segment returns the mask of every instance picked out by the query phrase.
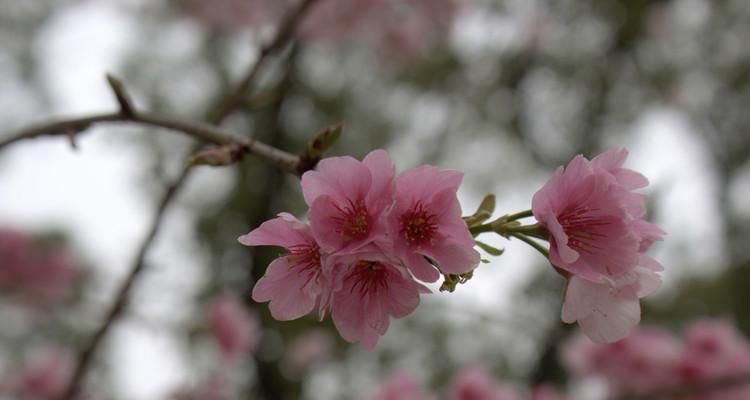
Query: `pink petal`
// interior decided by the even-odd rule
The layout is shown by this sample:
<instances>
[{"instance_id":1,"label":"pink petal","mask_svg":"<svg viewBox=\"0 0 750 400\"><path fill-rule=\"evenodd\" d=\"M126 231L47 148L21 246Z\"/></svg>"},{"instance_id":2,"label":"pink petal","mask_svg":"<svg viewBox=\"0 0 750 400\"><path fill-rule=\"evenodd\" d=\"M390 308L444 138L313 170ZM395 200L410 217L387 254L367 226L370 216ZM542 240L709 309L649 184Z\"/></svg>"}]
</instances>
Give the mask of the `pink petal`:
<instances>
[{"instance_id":1,"label":"pink petal","mask_svg":"<svg viewBox=\"0 0 750 400\"><path fill-rule=\"evenodd\" d=\"M345 237L339 232L340 228L336 223L336 219L341 217L341 211L330 196L322 195L316 199L310 208L308 215L310 222L313 235L321 248L326 252L333 252L342 248L347 244Z\"/></svg>"},{"instance_id":2,"label":"pink petal","mask_svg":"<svg viewBox=\"0 0 750 400\"><path fill-rule=\"evenodd\" d=\"M395 189L394 179L395 173L395 167L392 163L387 153L382 148L371 152L364 158L362 162L370 171L372 178L372 182L366 200L368 209L375 213L379 212L392 203L393 193Z\"/></svg>"},{"instance_id":3,"label":"pink petal","mask_svg":"<svg viewBox=\"0 0 750 400\"><path fill-rule=\"evenodd\" d=\"M326 158L320 161L316 170L307 172L302 176L301 184L305 201L310 207L319 196L331 196L335 201L344 203L348 200L364 199L372 183L371 171L363 164L350 156Z\"/></svg>"},{"instance_id":4,"label":"pink petal","mask_svg":"<svg viewBox=\"0 0 750 400\"><path fill-rule=\"evenodd\" d=\"M434 282L438 280L440 276L438 269L427 261L422 255L408 251L404 261L406 265L416 278L425 282Z\"/></svg>"},{"instance_id":5,"label":"pink petal","mask_svg":"<svg viewBox=\"0 0 750 400\"><path fill-rule=\"evenodd\" d=\"M280 257L270 263L264 276L258 281L253 289L252 298L257 302L270 301L269 308L273 317L280 321L292 320L308 314L315 308L315 291L311 288L305 288L313 283L309 282L309 278L290 269L291 265L287 257Z\"/></svg>"},{"instance_id":6,"label":"pink petal","mask_svg":"<svg viewBox=\"0 0 750 400\"><path fill-rule=\"evenodd\" d=\"M241 236L238 240L241 243L248 246L258 246L262 245L277 246L288 248L301 243L306 243L307 239L303 233L309 233L309 228L288 213L280 213L279 217L266 221L259 227L245 235Z\"/></svg>"},{"instance_id":7,"label":"pink petal","mask_svg":"<svg viewBox=\"0 0 750 400\"><path fill-rule=\"evenodd\" d=\"M463 246L455 244L445 244L430 247L422 250L425 255L433 259L438 265L443 272L453 274L462 274L470 271L477 267L481 257L479 253L470 246Z\"/></svg>"}]
</instances>

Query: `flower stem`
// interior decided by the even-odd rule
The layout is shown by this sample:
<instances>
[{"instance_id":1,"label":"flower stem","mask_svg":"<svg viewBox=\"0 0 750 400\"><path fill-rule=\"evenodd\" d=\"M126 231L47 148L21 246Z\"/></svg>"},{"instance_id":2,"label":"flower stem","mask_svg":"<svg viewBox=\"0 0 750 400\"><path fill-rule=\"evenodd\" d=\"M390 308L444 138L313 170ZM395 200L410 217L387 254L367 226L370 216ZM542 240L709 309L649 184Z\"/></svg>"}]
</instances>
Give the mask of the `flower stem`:
<instances>
[{"instance_id":1,"label":"flower stem","mask_svg":"<svg viewBox=\"0 0 750 400\"><path fill-rule=\"evenodd\" d=\"M510 232L508 236L514 237L526 243L538 251L547 258L549 258L549 251L541 245L532 239L522 233Z\"/></svg>"},{"instance_id":2,"label":"flower stem","mask_svg":"<svg viewBox=\"0 0 750 400\"><path fill-rule=\"evenodd\" d=\"M523 211L505 216L503 219L507 221L513 221L524 218L530 217L534 216L532 210L526 210L524 211Z\"/></svg>"}]
</instances>

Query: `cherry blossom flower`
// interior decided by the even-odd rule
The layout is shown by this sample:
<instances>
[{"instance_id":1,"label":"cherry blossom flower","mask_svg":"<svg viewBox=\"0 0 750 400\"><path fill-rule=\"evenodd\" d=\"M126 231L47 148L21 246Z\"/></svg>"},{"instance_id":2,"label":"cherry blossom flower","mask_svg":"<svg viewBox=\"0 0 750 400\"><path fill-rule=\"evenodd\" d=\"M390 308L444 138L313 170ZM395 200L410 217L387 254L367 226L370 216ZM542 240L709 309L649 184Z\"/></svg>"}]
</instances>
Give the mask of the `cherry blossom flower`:
<instances>
[{"instance_id":1,"label":"cherry blossom flower","mask_svg":"<svg viewBox=\"0 0 750 400\"><path fill-rule=\"evenodd\" d=\"M311 366L324 359L330 354L334 346L334 340L327 330L321 329L314 329L305 332L290 342L285 351L284 362L286 366L295 371L300 371L306 369Z\"/></svg>"},{"instance_id":2,"label":"cherry blossom flower","mask_svg":"<svg viewBox=\"0 0 750 400\"><path fill-rule=\"evenodd\" d=\"M639 174L621 167L627 154L625 150L605 152L590 162L580 155L574 158L565 168L560 167L551 178L533 197L532 208L535 217L550 233L550 261L557 267L592 281L597 281L602 278L615 278L633 269L638 265L642 238L640 234L647 230L641 223L637 229L635 222L643 216L645 197L629 190L645 185L645 178ZM652 234L647 240L653 241L659 238Z\"/></svg>"},{"instance_id":3,"label":"cherry blossom flower","mask_svg":"<svg viewBox=\"0 0 750 400\"><path fill-rule=\"evenodd\" d=\"M562 320L570 323L578 321L585 333L597 342L611 342L625 337L640 320L640 308L639 299L650 294L660 286L661 281L656 273L662 269L660 264L644 254L655 240L661 240L663 233L657 226L642 219L645 214L645 195L631 191L647 185L647 179L639 173L622 167L627 156L627 150L609 150L590 161L579 155L564 168L560 167L553 176L533 197L532 210L537 220L549 233L550 248L549 259L553 265L565 271L568 280L562 312Z\"/></svg>"},{"instance_id":4,"label":"cherry blossom flower","mask_svg":"<svg viewBox=\"0 0 750 400\"><path fill-rule=\"evenodd\" d=\"M32 305L45 306L57 303L65 299L79 273L66 250L58 246L41 246L29 236L23 233L8 229L0 229L0 257L3 261L0 265L0 288L5 289L23 299L25 303Z\"/></svg>"},{"instance_id":5,"label":"cherry blossom flower","mask_svg":"<svg viewBox=\"0 0 750 400\"><path fill-rule=\"evenodd\" d=\"M336 252L340 253L355 252L372 243L385 240L386 229L382 216L393 200L395 168L385 150L375 150L368 154L361 162L349 156L327 158L320 161L316 170L307 172L302 176L301 183L305 201L310 207L308 215L313 235L322 250L328 253Z\"/></svg>"},{"instance_id":6,"label":"cherry blossom flower","mask_svg":"<svg viewBox=\"0 0 750 400\"><path fill-rule=\"evenodd\" d=\"M251 297L256 301L261 302L270 301L269 307L273 317L278 320L290 320L298 318L309 313L318 305L321 316L326 307L330 290L328 283L322 272L320 248L313 237L309 226L299 221L289 213L280 213L277 218L264 222L260 227L239 238L239 242L248 246L271 245L285 248L290 251L271 262L264 275L256 284Z\"/></svg>"},{"instance_id":7,"label":"cherry blossom flower","mask_svg":"<svg viewBox=\"0 0 750 400\"><path fill-rule=\"evenodd\" d=\"M231 29L247 27L259 24L273 17L276 12L274 9L273 4L265 0L182 0L183 7L188 14L208 27L216 29Z\"/></svg>"},{"instance_id":8,"label":"cherry blossom flower","mask_svg":"<svg viewBox=\"0 0 750 400\"><path fill-rule=\"evenodd\" d=\"M574 376L601 375L606 378L612 393L644 393L678 384L678 381L673 373L683 354L683 345L671 334L658 328L639 328L625 339L606 345L597 345L583 335L576 336L563 346L562 357L564 363Z\"/></svg>"},{"instance_id":9,"label":"cherry blossom flower","mask_svg":"<svg viewBox=\"0 0 750 400\"><path fill-rule=\"evenodd\" d=\"M236 360L254 349L259 339L259 322L256 315L250 313L242 303L235 297L228 295L222 295L214 300L210 306L209 315L209 320L213 333L219 344L223 355L229 359Z\"/></svg>"},{"instance_id":10,"label":"cherry blossom flower","mask_svg":"<svg viewBox=\"0 0 750 400\"><path fill-rule=\"evenodd\" d=\"M396 179L395 202L388 216L390 233L392 238L394 254L401 259L418 279L429 282L437 280L440 275L438 271L426 258L427 256L436 263L444 273L459 274L468 272L478 266L480 255L474 248L474 241L465 223L461 217L461 208L456 195L462 176L461 172L442 170L427 164L401 173Z\"/></svg>"},{"instance_id":11,"label":"cherry blossom flower","mask_svg":"<svg viewBox=\"0 0 750 400\"><path fill-rule=\"evenodd\" d=\"M624 339L615 343L597 345L581 335L575 337L564 344L561 355L564 364L576 378L587 377L603 378L608 383L608 390L613 396L624 395L640 395L648 397L650 393L681 388L687 385L709 385L722 379L750 374L750 343L746 337L742 336L732 324L725 320L697 320L687 327L682 340L667 331L656 328L640 328ZM750 384L739 384L689 395L689 400L741 400L750 398Z\"/></svg>"},{"instance_id":12,"label":"cherry blossom flower","mask_svg":"<svg viewBox=\"0 0 750 400\"><path fill-rule=\"evenodd\" d=\"M45 400L59 398L64 393L71 375L73 366L71 355L65 350L53 347L36 350L28 354L22 369L10 375L2 385L19 399L26 400Z\"/></svg>"},{"instance_id":13,"label":"cherry blossom flower","mask_svg":"<svg viewBox=\"0 0 750 400\"><path fill-rule=\"evenodd\" d=\"M508 385L497 382L493 377L489 375L485 369L477 366L465 368L456 376L448 389L447 400L520 400L521 397L515 389Z\"/></svg>"},{"instance_id":14,"label":"cherry blossom flower","mask_svg":"<svg viewBox=\"0 0 750 400\"><path fill-rule=\"evenodd\" d=\"M409 314L419 305L419 292L428 290L416 282L405 269L391 261L381 253L374 251L373 252L342 256L332 263L342 269L341 288L333 293L331 304L331 315L336 327L343 338L351 342L359 342L367 349L372 349L380 337L385 334L390 322L390 317L400 318Z\"/></svg>"},{"instance_id":15,"label":"cherry blossom flower","mask_svg":"<svg viewBox=\"0 0 750 400\"><path fill-rule=\"evenodd\" d=\"M397 372L391 376L381 388L377 392L374 396L370 397L371 400L430 400L435 397L426 392L418 383L412 375L404 372Z\"/></svg>"}]
</instances>

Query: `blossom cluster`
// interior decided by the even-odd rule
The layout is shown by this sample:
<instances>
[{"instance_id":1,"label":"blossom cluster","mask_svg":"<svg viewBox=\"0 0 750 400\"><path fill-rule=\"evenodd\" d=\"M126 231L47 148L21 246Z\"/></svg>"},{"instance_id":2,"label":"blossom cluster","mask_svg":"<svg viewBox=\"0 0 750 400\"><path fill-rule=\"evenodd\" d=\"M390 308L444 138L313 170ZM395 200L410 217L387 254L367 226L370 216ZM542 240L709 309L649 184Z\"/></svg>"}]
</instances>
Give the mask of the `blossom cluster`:
<instances>
[{"instance_id":1,"label":"blossom cluster","mask_svg":"<svg viewBox=\"0 0 750 400\"><path fill-rule=\"evenodd\" d=\"M435 400L439 398L449 400L563 400L567 399L550 385L539 385L528 391L522 390L509 383L496 380L482 366L469 366L458 372L454 377L445 391L445 396L437 396L422 387L413 376L404 372L394 374L369 398L373 400Z\"/></svg>"},{"instance_id":2,"label":"blossom cluster","mask_svg":"<svg viewBox=\"0 0 750 400\"><path fill-rule=\"evenodd\" d=\"M270 301L271 315L278 320L292 320L314 312L321 318L329 311L336 327L344 339L361 344L370 350L386 331L391 317L400 318L412 312L418 306L420 294L430 291L417 281L435 282L442 274L464 274L478 266L480 256L474 247L474 240L461 216L461 209L456 194L462 179L462 173L424 165L405 171L396 176L394 166L385 150L374 150L361 161L348 156L327 158L321 161L316 170L307 172L302 176L301 183L304 199L309 207L307 224L284 212L239 239L241 243L250 246L270 245L284 247L289 251L273 261L253 289L252 298L260 302Z\"/></svg>"},{"instance_id":3,"label":"blossom cluster","mask_svg":"<svg viewBox=\"0 0 750 400\"><path fill-rule=\"evenodd\" d=\"M667 331L656 328L641 328L636 330L627 338L612 344L598 345L582 336L573 337L562 349L562 357L567 369L579 378L588 377L598 377L606 380L610 393L620 395L645 395L653 392L678 388L695 387L699 384L715 384L723 379L750 375L750 340L744 336L727 320L697 320L685 329L683 338L679 338ZM689 394L690 400L740 400L750 398L750 383L718 386L709 391Z\"/></svg>"},{"instance_id":4,"label":"blossom cluster","mask_svg":"<svg viewBox=\"0 0 750 400\"><path fill-rule=\"evenodd\" d=\"M655 225L643 219L646 213L646 196L633 190L647 186L648 180L641 174L622 167L629 153L624 149L606 151L589 161L579 154L565 167L560 167L543 187L533 195L532 208L534 216L549 234L549 260L567 279L562 317L567 324L577 321L586 335L596 342L612 342L624 338L640 320L640 308L639 299L654 292L662 284L658 272L662 270L661 264L645 254L654 242L662 239L663 231Z\"/></svg>"},{"instance_id":5,"label":"blossom cluster","mask_svg":"<svg viewBox=\"0 0 750 400\"><path fill-rule=\"evenodd\" d=\"M23 303L38 306L45 306L54 304L63 300L71 288L78 273L77 269L67 251L59 246L42 246L33 237L22 232L10 229L0 229L0 289L20 299Z\"/></svg>"}]
</instances>

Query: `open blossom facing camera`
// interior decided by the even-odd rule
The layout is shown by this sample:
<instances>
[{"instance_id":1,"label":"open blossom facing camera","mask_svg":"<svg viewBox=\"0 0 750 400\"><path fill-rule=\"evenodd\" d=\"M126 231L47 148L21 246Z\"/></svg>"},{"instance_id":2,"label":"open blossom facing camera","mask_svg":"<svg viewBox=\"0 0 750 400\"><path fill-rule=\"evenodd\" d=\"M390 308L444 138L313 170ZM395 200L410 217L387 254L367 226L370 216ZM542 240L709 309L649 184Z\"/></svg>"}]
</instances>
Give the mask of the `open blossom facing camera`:
<instances>
[{"instance_id":1,"label":"open blossom facing camera","mask_svg":"<svg viewBox=\"0 0 750 400\"><path fill-rule=\"evenodd\" d=\"M663 232L656 226L644 220L646 196L632 191L647 185L647 179L639 173L622 167L627 156L627 150L609 150L590 161L579 154L565 168L560 167L546 184L533 196L532 209L535 217L548 232L550 244L549 259L554 266L564 271L568 279L562 314L563 321L570 323L577 321L588 336L598 342L611 342L624 338L640 319L640 298L650 294L660 286L661 281L656 273L662 269L659 263L644 254L653 242L662 238Z\"/></svg>"},{"instance_id":2,"label":"open blossom facing camera","mask_svg":"<svg viewBox=\"0 0 750 400\"><path fill-rule=\"evenodd\" d=\"M430 166L422 166L395 176L395 168L384 150L374 150L361 161L348 157L333 157L321 160L316 170L305 172L301 181L304 198L309 207L309 226L285 212L238 239L247 246L270 245L284 247L289 251L272 262L252 292L255 301L270 301L271 314L278 320L295 319L316 310L321 318L330 310L333 321L344 339L372 348L387 329L391 318L400 318L409 314L419 305L419 294L430 291L415 280L435 281L441 273L465 273L475 268L479 261L479 255L473 248L473 239L463 218L456 194L463 175L455 171L446 171Z\"/></svg>"}]
</instances>

